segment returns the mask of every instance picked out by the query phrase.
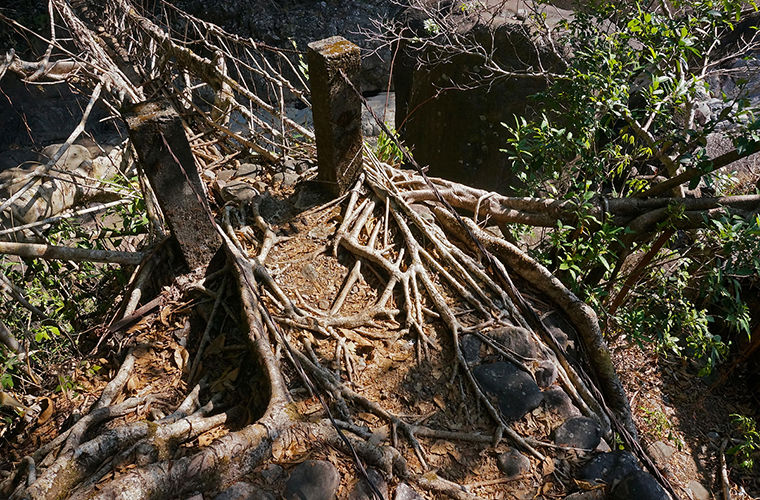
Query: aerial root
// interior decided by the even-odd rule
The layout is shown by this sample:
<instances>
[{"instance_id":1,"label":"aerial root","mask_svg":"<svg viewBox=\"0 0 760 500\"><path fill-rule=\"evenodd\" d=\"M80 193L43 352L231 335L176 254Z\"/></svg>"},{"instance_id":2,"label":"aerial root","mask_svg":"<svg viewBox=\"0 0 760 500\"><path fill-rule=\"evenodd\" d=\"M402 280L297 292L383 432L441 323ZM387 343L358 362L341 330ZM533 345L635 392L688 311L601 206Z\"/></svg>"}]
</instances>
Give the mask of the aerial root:
<instances>
[{"instance_id":1,"label":"aerial root","mask_svg":"<svg viewBox=\"0 0 760 500\"><path fill-rule=\"evenodd\" d=\"M490 251L507 262L513 270L557 303L568 316L578 331L596 375L600 381L604 397L627 431L633 436L637 436L627 397L614 368L610 355L600 331L594 311L573 294L542 266L518 249L506 241L488 234L467 220L469 231L477 236ZM606 414L588 388L579 378L573 381L576 388L585 401L599 418L606 419ZM465 237L461 228L450 214L443 210L435 209L436 215L444 226L453 233L461 238ZM566 357L557 352L559 361L566 363ZM565 368L569 375L575 371L568 364ZM606 429L609 429L609 421L603 421Z\"/></svg>"}]
</instances>

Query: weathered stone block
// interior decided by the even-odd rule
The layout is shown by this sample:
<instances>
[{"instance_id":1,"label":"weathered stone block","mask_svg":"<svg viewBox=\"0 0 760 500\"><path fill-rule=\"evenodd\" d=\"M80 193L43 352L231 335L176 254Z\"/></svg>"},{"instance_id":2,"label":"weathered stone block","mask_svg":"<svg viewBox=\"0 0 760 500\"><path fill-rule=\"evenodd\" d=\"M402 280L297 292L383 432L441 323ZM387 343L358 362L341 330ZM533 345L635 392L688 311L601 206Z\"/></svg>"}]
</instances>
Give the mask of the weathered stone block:
<instances>
[{"instance_id":1,"label":"weathered stone block","mask_svg":"<svg viewBox=\"0 0 760 500\"><path fill-rule=\"evenodd\" d=\"M172 233L178 242L186 262L191 269L208 264L221 245L221 239L216 230L196 165L179 116L167 101L148 101L135 106L126 113L129 135L139 157L141 165L156 195L157 200Z\"/></svg>"},{"instance_id":2,"label":"weathered stone block","mask_svg":"<svg viewBox=\"0 0 760 500\"><path fill-rule=\"evenodd\" d=\"M360 171L362 162L361 99L345 80L343 74L358 88L358 76L361 65L360 48L338 35L326 39L309 43L307 55L318 163L318 180L336 195L341 195L351 188Z\"/></svg>"}]
</instances>

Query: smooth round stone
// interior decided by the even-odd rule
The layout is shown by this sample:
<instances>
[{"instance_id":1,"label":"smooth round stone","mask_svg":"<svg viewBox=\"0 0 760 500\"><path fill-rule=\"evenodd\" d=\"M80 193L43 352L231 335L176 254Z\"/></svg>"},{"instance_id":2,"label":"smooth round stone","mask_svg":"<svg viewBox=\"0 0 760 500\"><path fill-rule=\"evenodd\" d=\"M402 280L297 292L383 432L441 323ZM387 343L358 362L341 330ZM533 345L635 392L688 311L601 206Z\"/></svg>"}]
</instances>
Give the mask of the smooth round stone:
<instances>
[{"instance_id":1,"label":"smooth round stone","mask_svg":"<svg viewBox=\"0 0 760 500\"><path fill-rule=\"evenodd\" d=\"M563 420L581 415L581 413L578 409L572 402L570 398L562 388L558 387L552 387L543 391L545 405L546 409L555 413Z\"/></svg>"},{"instance_id":2,"label":"smooth round stone","mask_svg":"<svg viewBox=\"0 0 760 500\"><path fill-rule=\"evenodd\" d=\"M510 450L497 456L498 467L507 479L513 479L521 476L530 471L531 464L528 458L516 450Z\"/></svg>"},{"instance_id":3,"label":"smooth round stone","mask_svg":"<svg viewBox=\"0 0 760 500\"><path fill-rule=\"evenodd\" d=\"M611 490L609 498L612 500L669 500L669 497L663 488L657 482L652 475L640 470L637 470L626 476Z\"/></svg>"},{"instance_id":4,"label":"smooth round stone","mask_svg":"<svg viewBox=\"0 0 760 500\"><path fill-rule=\"evenodd\" d=\"M480 362L480 351L482 343L475 335L468 334L461 337L461 350L466 362L471 366Z\"/></svg>"},{"instance_id":5,"label":"smooth round stone","mask_svg":"<svg viewBox=\"0 0 760 500\"><path fill-rule=\"evenodd\" d=\"M372 489L364 478L360 476L358 481L352 489L348 497L349 500L376 500L376 496L373 495ZM375 469L367 469L367 476L381 494L383 498L388 498L388 486L382 474Z\"/></svg>"},{"instance_id":6,"label":"smooth round stone","mask_svg":"<svg viewBox=\"0 0 760 500\"><path fill-rule=\"evenodd\" d=\"M330 500L334 499L340 482L340 476L337 470L330 462L319 460L308 460L303 462L294 468L287 482L283 496L287 500L300 500L304 499L315 500Z\"/></svg>"},{"instance_id":7,"label":"smooth round stone","mask_svg":"<svg viewBox=\"0 0 760 500\"><path fill-rule=\"evenodd\" d=\"M213 500L274 500L275 496L270 493L261 490L252 484L244 482L239 482L232 485L231 487L217 495Z\"/></svg>"},{"instance_id":8,"label":"smooth round stone","mask_svg":"<svg viewBox=\"0 0 760 500\"><path fill-rule=\"evenodd\" d=\"M595 449L599 444L601 440L601 429L597 421L589 417L581 416L569 419L555 430L555 442L557 445L590 450Z\"/></svg>"},{"instance_id":9,"label":"smooth round stone","mask_svg":"<svg viewBox=\"0 0 760 500\"><path fill-rule=\"evenodd\" d=\"M543 395L532 377L510 362L497 362L477 366L473 370L473 374L485 392L497 397L499 408L506 421L515 421L520 419L526 414L539 406L543 399Z\"/></svg>"},{"instance_id":10,"label":"smooth round stone","mask_svg":"<svg viewBox=\"0 0 760 500\"><path fill-rule=\"evenodd\" d=\"M506 348L506 349L526 358L537 358L540 354L532 335L530 331L521 327L511 326L507 326L498 328L483 333L486 335Z\"/></svg>"},{"instance_id":11,"label":"smooth round stone","mask_svg":"<svg viewBox=\"0 0 760 500\"><path fill-rule=\"evenodd\" d=\"M396 488L394 496L394 500L425 500L422 496L410 486L406 483L401 482Z\"/></svg>"},{"instance_id":12,"label":"smooth round stone","mask_svg":"<svg viewBox=\"0 0 760 500\"><path fill-rule=\"evenodd\" d=\"M558 372L556 365L550 361L546 360L541 362L540 362L534 373L536 380L538 386L543 389L552 385L557 378Z\"/></svg>"},{"instance_id":13,"label":"smooth round stone","mask_svg":"<svg viewBox=\"0 0 760 500\"><path fill-rule=\"evenodd\" d=\"M637 459L633 454L627 451L614 451L612 452L599 454L589 461L580 471L578 479L588 482L594 485L602 483L605 484L612 484L635 471L639 470Z\"/></svg>"}]
</instances>

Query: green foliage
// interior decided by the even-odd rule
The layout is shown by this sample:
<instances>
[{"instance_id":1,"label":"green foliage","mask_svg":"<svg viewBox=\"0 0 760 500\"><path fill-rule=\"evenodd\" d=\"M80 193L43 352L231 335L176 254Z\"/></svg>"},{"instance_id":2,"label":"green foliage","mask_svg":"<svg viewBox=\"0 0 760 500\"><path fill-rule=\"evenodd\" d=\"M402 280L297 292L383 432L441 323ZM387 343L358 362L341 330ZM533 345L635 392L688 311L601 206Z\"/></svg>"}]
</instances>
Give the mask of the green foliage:
<instances>
[{"instance_id":1,"label":"green foliage","mask_svg":"<svg viewBox=\"0 0 760 500\"><path fill-rule=\"evenodd\" d=\"M516 173L525 183L524 189L533 194L548 180L584 178L600 188L603 184L615 194L629 194L646 186L631 174L658 164L658 153L676 154L675 164L687 167L705 167L704 137L720 122L743 123L752 115L743 102L728 103L724 112L702 127L689 126L686 115L695 98L709 90L708 84L697 73L704 58L709 57L714 49L714 34L732 29L744 2L703 0L688 3L688 8L679 9L673 17L650 12L647 4L614 1L593 3L561 27L560 43L572 52L566 74L546 91L537 95L536 100L543 109L538 118L533 120L517 119L514 126L507 125L508 137L505 150L514 161ZM561 197L578 186L571 182L557 185ZM737 133L737 145L753 143L754 137ZM635 124L647 129L644 134ZM677 9L685 4L676 3Z\"/></svg>"},{"instance_id":2,"label":"green foliage","mask_svg":"<svg viewBox=\"0 0 760 500\"><path fill-rule=\"evenodd\" d=\"M379 160L393 165L397 165L401 163L403 159L403 153L395 141L382 130L377 139L377 143L374 152ZM392 127L388 128L395 138L396 134L395 130Z\"/></svg>"},{"instance_id":3,"label":"green foliage","mask_svg":"<svg viewBox=\"0 0 760 500\"><path fill-rule=\"evenodd\" d=\"M760 433L757 428L756 422L753 418L737 414L732 414L733 422L736 428L738 435L735 441L737 444L727 450L727 454L733 455L737 465L745 470L750 471L754 468L756 459L760 458Z\"/></svg>"},{"instance_id":4,"label":"green foliage","mask_svg":"<svg viewBox=\"0 0 760 500\"><path fill-rule=\"evenodd\" d=\"M4 322L20 342L29 339L30 362L35 371L42 374L56 365L68 361L77 350L81 333L100 323L100 318L116 304L112 297L125 287L128 277L120 266L83 262L77 263L38 259L19 259L5 256L0 259L0 268L9 281L22 291L28 302L48 316L41 320L8 296L0 297ZM110 184L115 188L121 188L131 199L129 204L113 207L99 216L97 221L86 224L75 219L63 219L46 231L47 241L52 244L92 249L113 249L119 246L125 237L147 233L148 226L143 199L137 195L135 179L118 179ZM0 353L0 387L10 388L21 373L21 363L16 356ZM63 381L62 390L72 389Z\"/></svg>"},{"instance_id":5,"label":"green foliage","mask_svg":"<svg viewBox=\"0 0 760 500\"><path fill-rule=\"evenodd\" d=\"M678 450L682 450L684 446L684 442L677 433L667 415L659 408L650 409L642 406L639 409L644 412L644 420L646 421L648 430L657 440L668 440L675 444Z\"/></svg>"},{"instance_id":6,"label":"green foliage","mask_svg":"<svg viewBox=\"0 0 760 500\"><path fill-rule=\"evenodd\" d=\"M617 295L631 270L621 264L621 256L631 254L634 263L652 247L644 240L636 247L631 230L593 216L606 198L634 196L651 186L653 174L673 175L673 167L701 172L691 187L702 180L719 194L737 194L736 180L721 172L708 173L711 165L705 149L706 137L720 125L733 127L737 152L749 150L760 141L760 122L744 98L724 99L723 111L710 116L701 124L690 118L694 103L710 91L702 70L705 62L714 59L717 35L733 31L743 9L756 4L729 0L703 0L673 3L673 16L652 12L647 3L614 1L592 2L559 28L559 46L568 47L567 69L547 90L535 96L534 108L538 110L533 118L516 118L514 124L506 124L505 150L521 183L517 193L532 196L544 194L576 204L576 220L571 224L558 223L534 250L534 256L552 270L574 291L602 312L609 299ZM603 318L640 345L650 345L663 354L687 355L700 361L700 375L708 375L729 352L724 329L750 335L750 310L743 297L757 284L760 273L760 223L727 213L706 223L706 228L687 234L675 230L685 216L683 208L669 207L667 220L658 227L675 231L675 235L646 267L614 318Z\"/></svg>"}]
</instances>

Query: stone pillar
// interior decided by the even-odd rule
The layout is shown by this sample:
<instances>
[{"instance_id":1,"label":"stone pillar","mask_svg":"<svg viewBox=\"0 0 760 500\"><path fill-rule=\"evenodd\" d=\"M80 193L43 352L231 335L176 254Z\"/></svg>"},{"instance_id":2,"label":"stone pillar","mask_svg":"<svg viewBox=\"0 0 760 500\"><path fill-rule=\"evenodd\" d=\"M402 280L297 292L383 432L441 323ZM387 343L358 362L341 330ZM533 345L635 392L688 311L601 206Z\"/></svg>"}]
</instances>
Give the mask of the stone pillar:
<instances>
[{"instance_id":1,"label":"stone pillar","mask_svg":"<svg viewBox=\"0 0 760 500\"><path fill-rule=\"evenodd\" d=\"M358 78L361 62L359 47L339 36L333 37L310 43L307 54L314 126L317 148L318 170L318 179L338 197L351 188L359 174L362 162L361 99L341 75L341 69L358 90Z\"/></svg>"},{"instance_id":2,"label":"stone pillar","mask_svg":"<svg viewBox=\"0 0 760 500\"><path fill-rule=\"evenodd\" d=\"M126 120L129 130L129 135L139 157L140 163L150 183L167 223L181 250L184 258L191 270L208 264L221 245L221 238L216 230L197 168L179 116L168 101L149 101L136 105L126 113Z\"/></svg>"}]
</instances>

